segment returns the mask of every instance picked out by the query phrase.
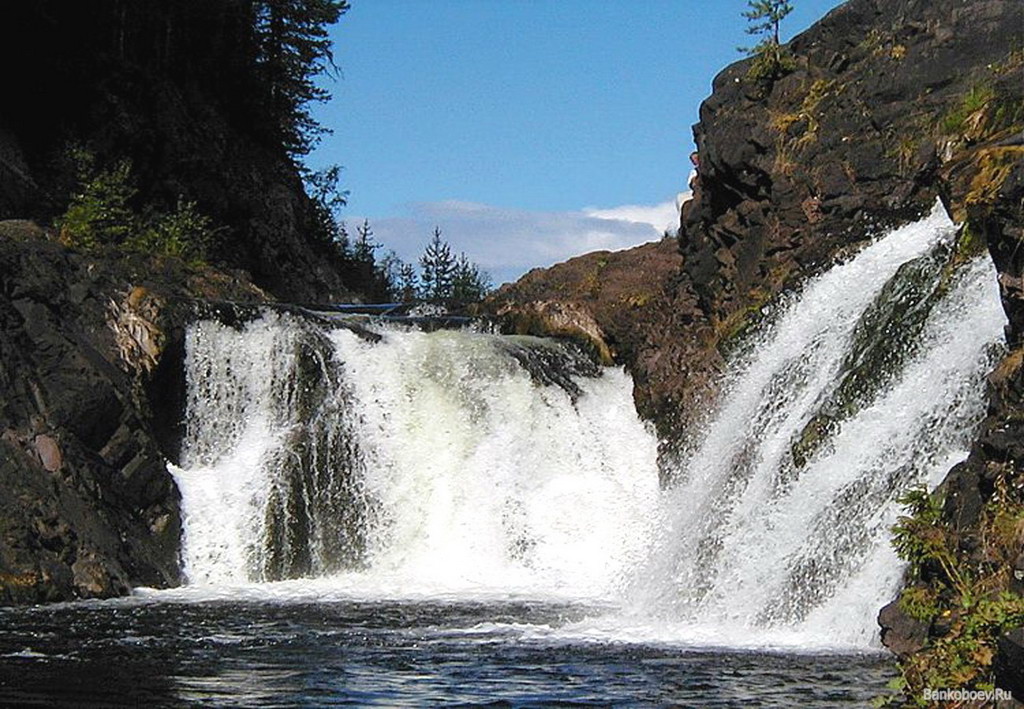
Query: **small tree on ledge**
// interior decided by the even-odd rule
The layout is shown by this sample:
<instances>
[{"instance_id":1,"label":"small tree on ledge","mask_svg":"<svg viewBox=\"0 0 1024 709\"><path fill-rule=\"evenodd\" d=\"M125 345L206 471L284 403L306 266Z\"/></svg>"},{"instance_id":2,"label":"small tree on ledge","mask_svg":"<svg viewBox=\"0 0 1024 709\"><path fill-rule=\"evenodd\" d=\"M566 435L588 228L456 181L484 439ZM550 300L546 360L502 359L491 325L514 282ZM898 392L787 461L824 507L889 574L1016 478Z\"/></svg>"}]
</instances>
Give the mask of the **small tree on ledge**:
<instances>
[{"instance_id":1,"label":"small tree on ledge","mask_svg":"<svg viewBox=\"0 0 1024 709\"><path fill-rule=\"evenodd\" d=\"M748 74L749 78L755 81L772 81L791 69L793 64L791 57L786 54L781 45L779 29L781 21L793 10L790 0L748 0L749 10L742 13L751 25L745 30L750 35L764 35L754 48L740 48L746 53L755 57Z\"/></svg>"}]
</instances>

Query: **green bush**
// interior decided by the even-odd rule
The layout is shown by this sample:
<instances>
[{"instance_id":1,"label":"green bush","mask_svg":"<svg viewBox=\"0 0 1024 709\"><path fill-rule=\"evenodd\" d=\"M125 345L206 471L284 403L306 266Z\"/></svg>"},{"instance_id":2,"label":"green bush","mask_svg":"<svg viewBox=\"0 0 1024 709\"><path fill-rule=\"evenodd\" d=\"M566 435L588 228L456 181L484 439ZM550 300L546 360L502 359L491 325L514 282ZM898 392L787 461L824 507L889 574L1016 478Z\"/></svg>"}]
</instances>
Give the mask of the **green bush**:
<instances>
[{"instance_id":1,"label":"green bush","mask_svg":"<svg viewBox=\"0 0 1024 709\"><path fill-rule=\"evenodd\" d=\"M68 246L88 251L109 247L124 251L144 253L160 257L176 257L193 264L201 263L206 257L218 232L210 218L200 212L195 202L179 197L175 210L168 213L148 205L139 210L132 206L138 192L132 182L130 161L120 160L108 168L98 168L93 153L81 148L73 148L68 155L74 165L78 186L72 195L66 212L57 220L61 242Z\"/></svg>"},{"instance_id":2,"label":"green bush","mask_svg":"<svg viewBox=\"0 0 1024 709\"><path fill-rule=\"evenodd\" d=\"M753 49L753 59L747 73L747 79L761 85L769 84L795 69L795 60L789 52L781 45L768 41L763 41Z\"/></svg>"},{"instance_id":3,"label":"green bush","mask_svg":"<svg viewBox=\"0 0 1024 709\"><path fill-rule=\"evenodd\" d=\"M79 187L72 195L67 211L58 221L62 243L87 250L95 249L103 245L117 245L122 243L135 231L137 219L129 204L137 193L130 180L131 165L129 161L123 159L107 169L96 169L94 155L82 149L74 149L71 154Z\"/></svg>"},{"instance_id":4,"label":"green bush","mask_svg":"<svg viewBox=\"0 0 1024 709\"><path fill-rule=\"evenodd\" d=\"M196 265L204 261L216 235L211 218L198 211L196 203L179 198L175 211L167 214L157 212L148 220L146 225L125 242L125 247L130 250L166 257L176 257Z\"/></svg>"},{"instance_id":5,"label":"green bush","mask_svg":"<svg viewBox=\"0 0 1024 709\"><path fill-rule=\"evenodd\" d=\"M996 483L996 492L985 508L979 527L979 538L985 540L985 554L978 558L964 550L958 531L944 519L941 500L922 489L911 490L899 500L908 510L895 524L893 543L900 557L910 564L910 584L901 592L900 605L907 614L930 625L930 637L923 649L901 660L901 676L890 686L900 693L879 699L878 704L892 706L928 706L923 697L925 688L959 688L985 690L993 688L992 664L998 639L1006 631L1024 624L1024 597L1007 590L1009 558L1017 553L1024 524L1024 505L1011 494L1003 471Z\"/></svg>"}]
</instances>

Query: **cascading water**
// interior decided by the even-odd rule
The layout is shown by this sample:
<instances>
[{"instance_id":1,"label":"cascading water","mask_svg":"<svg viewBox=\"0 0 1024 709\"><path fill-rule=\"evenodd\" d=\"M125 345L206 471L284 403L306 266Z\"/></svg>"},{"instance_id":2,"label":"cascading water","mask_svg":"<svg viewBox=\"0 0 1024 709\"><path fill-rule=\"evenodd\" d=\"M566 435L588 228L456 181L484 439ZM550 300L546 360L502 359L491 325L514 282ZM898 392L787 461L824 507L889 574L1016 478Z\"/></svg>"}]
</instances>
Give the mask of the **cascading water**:
<instances>
[{"instance_id":1,"label":"cascading water","mask_svg":"<svg viewBox=\"0 0 1024 709\"><path fill-rule=\"evenodd\" d=\"M371 593L493 590L562 592L574 596L606 593L643 552L648 511L657 505L656 441L634 414L629 378L620 370L599 371L588 359L554 342L465 332L383 329L377 342L342 328L326 331L291 315L268 315L238 330L215 322L197 323L187 336L190 391L183 468L175 472L183 496L185 572L191 582L238 583L327 574L351 571L346 579Z\"/></svg>"},{"instance_id":2,"label":"cascading water","mask_svg":"<svg viewBox=\"0 0 1024 709\"><path fill-rule=\"evenodd\" d=\"M985 256L960 266L951 246L956 229L938 204L930 217L892 233L807 284L731 363L720 405L704 425L663 500L667 523L641 575L658 580L633 597L633 612L650 612L711 643L867 647L876 634L875 615L894 593L903 569L889 545L889 531L898 513L897 496L913 485L936 486L952 465L966 456L975 427L985 412L984 379L994 363L1004 322L993 267Z\"/></svg>"},{"instance_id":3,"label":"cascading water","mask_svg":"<svg viewBox=\"0 0 1024 709\"><path fill-rule=\"evenodd\" d=\"M874 636L874 614L891 596L902 570L887 543L899 493L914 484L936 485L952 464L963 457L984 409L984 377L991 367L1004 324L992 267L986 258L962 262L950 247L955 229L939 207L929 218L893 232L804 286L731 362L721 402L694 434L669 487L659 490L655 437L635 416L629 377L618 369L601 370L558 342L466 332L422 332L383 328L372 338L291 315L269 314L238 329L209 320L193 326L187 337L188 417L182 467L174 471L182 493L184 570L192 584L239 584L305 577L361 597L510 594L604 601L602 615L545 632L730 645L869 646Z\"/></svg>"}]
</instances>

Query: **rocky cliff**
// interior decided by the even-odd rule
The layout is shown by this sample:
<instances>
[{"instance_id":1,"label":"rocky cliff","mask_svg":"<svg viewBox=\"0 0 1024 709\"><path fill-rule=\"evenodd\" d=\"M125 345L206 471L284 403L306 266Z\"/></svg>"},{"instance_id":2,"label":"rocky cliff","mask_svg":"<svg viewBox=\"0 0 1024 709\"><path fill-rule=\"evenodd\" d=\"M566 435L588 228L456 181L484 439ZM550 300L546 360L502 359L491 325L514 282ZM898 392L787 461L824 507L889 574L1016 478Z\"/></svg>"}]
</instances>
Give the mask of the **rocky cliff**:
<instances>
[{"instance_id":1,"label":"rocky cliff","mask_svg":"<svg viewBox=\"0 0 1024 709\"><path fill-rule=\"evenodd\" d=\"M11 68L5 86L6 98L0 111L0 219L29 218L46 222L64 211L74 176L67 154L76 147L90 150L102 164L130 160L139 202L169 210L181 199L192 201L215 222L219 237L211 255L214 262L247 271L253 282L273 296L291 302L325 302L347 299L352 291L339 275L343 269L329 245L311 238L317 217L281 135L282 113L272 113L269 95L279 91L258 65L253 26L254 3L228 0L200 3L145 0L129 3L89 0L73 3L44 1L6 4L0 12L0 62Z\"/></svg>"},{"instance_id":2,"label":"rocky cliff","mask_svg":"<svg viewBox=\"0 0 1024 709\"><path fill-rule=\"evenodd\" d=\"M953 188L950 171L982 145L1011 141L1020 129L1020 55L1014 51L1020 32L1019 5L999 0L973 2L874 2L851 0L787 45L795 68L769 84L749 78L751 60L736 62L717 76L694 129L699 166L692 200L684 204L679 235L680 269L665 249L648 247L603 258L624 273L643 266L655 252L663 255L658 281L643 279L671 315L652 308L651 318L674 319L679 327L649 326L648 316L625 319L611 278L600 274L588 288L585 269L575 261L527 276L497 294L490 305L524 326L543 331L543 323L518 316L524 303L571 303L611 332L613 341L645 341L643 348L627 347L617 355L638 377L637 401L669 434L678 408L713 397L713 378L731 341L758 318L761 307L856 244L925 213L939 196L962 214L965 195ZM680 352L680 356L644 354Z\"/></svg>"},{"instance_id":3,"label":"rocky cliff","mask_svg":"<svg viewBox=\"0 0 1024 709\"><path fill-rule=\"evenodd\" d=\"M181 375L181 329L194 314L194 296L262 301L264 294L244 280L209 269L191 269L176 261L137 256L113 260L99 260L69 251L30 222L0 221L0 478L4 491L0 504L0 603L49 601L125 594L132 585L170 586L178 582L179 513L177 492L164 461L173 456L174 428L181 414L173 394Z\"/></svg>"}]
</instances>

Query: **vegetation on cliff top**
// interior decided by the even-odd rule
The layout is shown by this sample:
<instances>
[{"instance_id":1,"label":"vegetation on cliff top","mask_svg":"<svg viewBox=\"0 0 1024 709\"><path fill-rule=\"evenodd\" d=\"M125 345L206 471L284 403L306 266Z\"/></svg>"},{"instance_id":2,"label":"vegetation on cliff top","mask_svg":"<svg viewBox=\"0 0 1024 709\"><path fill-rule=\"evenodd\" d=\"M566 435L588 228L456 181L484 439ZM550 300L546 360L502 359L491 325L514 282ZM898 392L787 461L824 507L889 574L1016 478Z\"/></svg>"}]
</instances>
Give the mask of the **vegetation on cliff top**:
<instances>
[{"instance_id":1,"label":"vegetation on cliff top","mask_svg":"<svg viewBox=\"0 0 1024 709\"><path fill-rule=\"evenodd\" d=\"M749 79L757 83L765 82L769 83L793 67L793 61L780 42L780 23L793 9L790 0L748 0L749 10L742 13L749 22L746 32L752 35L763 35L762 39L752 48L740 48L740 50L755 57L748 74Z\"/></svg>"}]
</instances>

